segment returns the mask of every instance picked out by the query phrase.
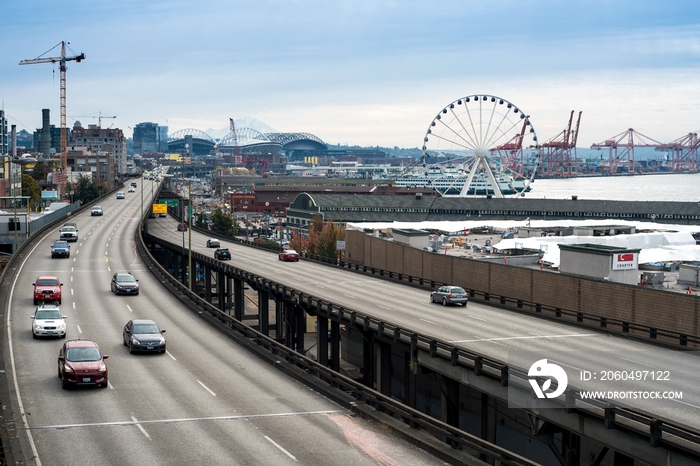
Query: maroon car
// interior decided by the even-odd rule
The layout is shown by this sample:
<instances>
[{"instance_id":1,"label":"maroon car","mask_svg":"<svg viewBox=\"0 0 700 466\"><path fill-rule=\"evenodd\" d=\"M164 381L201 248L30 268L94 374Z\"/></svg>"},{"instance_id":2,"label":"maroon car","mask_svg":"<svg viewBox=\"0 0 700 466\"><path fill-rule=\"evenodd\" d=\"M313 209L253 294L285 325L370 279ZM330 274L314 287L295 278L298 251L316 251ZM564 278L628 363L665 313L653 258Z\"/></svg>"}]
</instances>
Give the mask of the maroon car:
<instances>
[{"instance_id":1,"label":"maroon car","mask_svg":"<svg viewBox=\"0 0 700 466\"><path fill-rule=\"evenodd\" d=\"M280 261L299 261L299 255L296 250L288 249L281 252L278 257Z\"/></svg>"},{"instance_id":2,"label":"maroon car","mask_svg":"<svg viewBox=\"0 0 700 466\"><path fill-rule=\"evenodd\" d=\"M109 356L103 355L95 342L88 340L67 340L59 351L58 360L58 377L62 379L62 388L66 389L72 386L95 386L106 387L108 383L108 373L105 361Z\"/></svg>"}]
</instances>

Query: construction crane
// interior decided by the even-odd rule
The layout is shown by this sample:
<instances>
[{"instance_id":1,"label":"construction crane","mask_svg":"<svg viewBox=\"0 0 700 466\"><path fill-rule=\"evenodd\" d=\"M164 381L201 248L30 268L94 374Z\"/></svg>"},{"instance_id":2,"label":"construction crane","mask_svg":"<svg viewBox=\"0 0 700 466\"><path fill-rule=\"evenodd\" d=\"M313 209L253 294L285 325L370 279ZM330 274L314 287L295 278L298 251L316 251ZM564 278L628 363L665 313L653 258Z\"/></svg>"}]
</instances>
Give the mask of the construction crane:
<instances>
[{"instance_id":1,"label":"construction crane","mask_svg":"<svg viewBox=\"0 0 700 466\"><path fill-rule=\"evenodd\" d=\"M98 125L101 129L101 121L103 118L106 119L114 119L118 117L114 116L103 116L101 112L98 112L98 116L90 115L79 115L69 116L72 118L98 118Z\"/></svg>"},{"instance_id":2,"label":"construction crane","mask_svg":"<svg viewBox=\"0 0 700 466\"><path fill-rule=\"evenodd\" d=\"M60 138L61 169L65 169L67 162L67 149L66 126L66 62L73 61L79 62L86 58L84 53L72 56L66 56L66 46L69 42L61 41L61 57L44 57L40 56L34 59L29 59L20 61L19 65L37 64L44 63L60 63L60 117L61 125ZM59 44L57 45L45 53L47 53L57 47Z\"/></svg>"}]
</instances>

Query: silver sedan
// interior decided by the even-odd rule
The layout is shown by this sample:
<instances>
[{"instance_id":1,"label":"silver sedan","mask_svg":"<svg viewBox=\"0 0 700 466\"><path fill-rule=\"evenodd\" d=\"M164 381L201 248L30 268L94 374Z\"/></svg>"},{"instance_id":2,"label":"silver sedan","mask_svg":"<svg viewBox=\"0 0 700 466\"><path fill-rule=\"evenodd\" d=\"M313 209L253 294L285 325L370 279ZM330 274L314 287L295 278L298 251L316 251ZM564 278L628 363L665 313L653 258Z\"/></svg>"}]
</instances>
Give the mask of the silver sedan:
<instances>
[{"instance_id":1,"label":"silver sedan","mask_svg":"<svg viewBox=\"0 0 700 466\"><path fill-rule=\"evenodd\" d=\"M431 304L436 302L441 303L445 306L449 304L461 304L467 307L468 297L466 292L463 288L455 286L442 286L431 293L430 298Z\"/></svg>"}]
</instances>

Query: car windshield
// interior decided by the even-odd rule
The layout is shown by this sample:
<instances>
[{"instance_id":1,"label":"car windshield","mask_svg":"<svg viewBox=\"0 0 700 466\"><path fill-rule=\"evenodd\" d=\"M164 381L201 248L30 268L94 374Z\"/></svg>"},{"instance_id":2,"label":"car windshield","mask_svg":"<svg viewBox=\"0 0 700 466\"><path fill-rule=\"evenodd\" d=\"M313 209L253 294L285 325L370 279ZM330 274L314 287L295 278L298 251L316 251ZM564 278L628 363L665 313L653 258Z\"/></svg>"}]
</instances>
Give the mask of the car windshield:
<instances>
[{"instance_id":1,"label":"car windshield","mask_svg":"<svg viewBox=\"0 0 700 466\"><path fill-rule=\"evenodd\" d=\"M464 294L466 293L464 289L456 287L451 289L451 292L457 294Z\"/></svg>"},{"instance_id":2,"label":"car windshield","mask_svg":"<svg viewBox=\"0 0 700 466\"><path fill-rule=\"evenodd\" d=\"M96 206L91 209L96 211L101 210L101 207L97 206Z\"/></svg>"},{"instance_id":3,"label":"car windshield","mask_svg":"<svg viewBox=\"0 0 700 466\"><path fill-rule=\"evenodd\" d=\"M62 319L62 316L60 312L56 310L40 310L36 312L36 319L40 320L55 319Z\"/></svg>"},{"instance_id":4,"label":"car windshield","mask_svg":"<svg viewBox=\"0 0 700 466\"><path fill-rule=\"evenodd\" d=\"M54 247L63 248L68 247L67 242L63 241L57 241L54 243Z\"/></svg>"},{"instance_id":5,"label":"car windshield","mask_svg":"<svg viewBox=\"0 0 700 466\"><path fill-rule=\"evenodd\" d=\"M134 325L132 331L133 334L156 334L160 333L159 328L154 324L141 324L137 325Z\"/></svg>"},{"instance_id":6,"label":"car windshield","mask_svg":"<svg viewBox=\"0 0 700 466\"><path fill-rule=\"evenodd\" d=\"M37 281L37 286L58 286L59 284L58 280L54 279L41 279Z\"/></svg>"},{"instance_id":7,"label":"car windshield","mask_svg":"<svg viewBox=\"0 0 700 466\"><path fill-rule=\"evenodd\" d=\"M135 282L135 280L133 276L129 275L119 275L117 278L117 282L124 283L126 282L127 283Z\"/></svg>"},{"instance_id":8,"label":"car windshield","mask_svg":"<svg viewBox=\"0 0 700 466\"><path fill-rule=\"evenodd\" d=\"M218 252L223 253L227 253L229 252L228 249L219 249Z\"/></svg>"},{"instance_id":9,"label":"car windshield","mask_svg":"<svg viewBox=\"0 0 700 466\"><path fill-rule=\"evenodd\" d=\"M101 359L101 355L98 349L93 347L84 347L82 348L71 348L66 351L66 360L69 361L74 362L97 361Z\"/></svg>"}]
</instances>

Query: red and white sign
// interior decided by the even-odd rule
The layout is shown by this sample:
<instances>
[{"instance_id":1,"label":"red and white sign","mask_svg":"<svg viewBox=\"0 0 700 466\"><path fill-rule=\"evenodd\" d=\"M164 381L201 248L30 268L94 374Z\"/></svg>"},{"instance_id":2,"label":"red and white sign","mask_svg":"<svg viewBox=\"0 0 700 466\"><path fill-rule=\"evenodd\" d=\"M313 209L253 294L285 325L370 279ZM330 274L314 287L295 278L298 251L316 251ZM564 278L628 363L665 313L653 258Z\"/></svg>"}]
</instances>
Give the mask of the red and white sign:
<instances>
[{"instance_id":1,"label":"red and white sign","mask_svg":"<svg viewBox=\"0 0 700 466\"><path fill-rule=\"evenodd\" d=\"M637 259L638 255L637 253L624 253L622 254L614 254L613 257L612 270L636 270L638 265Z\"/></svg>"}]
</instances>

